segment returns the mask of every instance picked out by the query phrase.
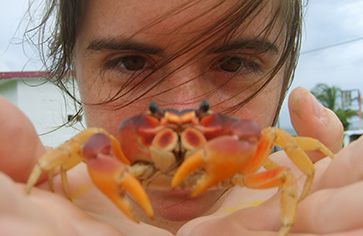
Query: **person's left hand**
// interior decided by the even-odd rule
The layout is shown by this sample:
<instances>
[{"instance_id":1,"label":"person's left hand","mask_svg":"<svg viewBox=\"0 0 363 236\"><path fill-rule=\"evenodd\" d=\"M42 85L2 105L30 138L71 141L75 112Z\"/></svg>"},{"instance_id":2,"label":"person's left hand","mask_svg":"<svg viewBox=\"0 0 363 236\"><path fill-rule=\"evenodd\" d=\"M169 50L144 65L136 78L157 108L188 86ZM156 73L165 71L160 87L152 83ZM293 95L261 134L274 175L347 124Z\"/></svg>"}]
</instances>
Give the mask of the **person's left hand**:
<instances>
[{"instance_id":1,"label":"person's left hand","mask_svg":"<svg viewBox=\"0 0 363 236\"><path fill-rule=\"evenodd\" d=\"M296 221L289 235L305 235L354 236L363 235L363 206L362 202L363 196L363 180L362 176L363 170L362 160L363 146L363 137L358 140L339 152L334 160L323 159L316 164L318 174L313 187L314 191L299 203L297 211ZM227 235L231 236L236 235L262 235L266 236L271 235L275 235L281 225L279 213L281 208L278 194L260 206L243 209L227 216L212 218L202 218L191 222L183 228L177 236L196 235Z\"/></svg>"},{"instance_id":2,"label":"person's left hand","mask_svg":"<svg viewBox=\"0 0 363 236\"><path fill-rule=\"evenodd\" d=\"M300 236L306 235L353 236L363 235L363 206L362 202L363 196L363 167L362 163L363 143L363 137L342 150L342 142L343 130L340 122L334 113L318 104L315 98L306 90L300 88L294 90L289 99L289 105L292 122L299 135L310 136L318 139L336 153L336 159L322 158L314 154L316 173L312 193L299 203L295 223L289 235ZM280 209L279 194L275 194L271 199L256 207L245 208L228 215L218 216L206 216L189 222L179 231L178 236L202 235L247 235L251 236L256 235L267 236L276 234L280 227ZM288 163L283 152L272 154L274 160L285 165ZM247 188L244 194L250 194ZM294 172L300 175L294 168Z\"/></svg>"}]
</instances>

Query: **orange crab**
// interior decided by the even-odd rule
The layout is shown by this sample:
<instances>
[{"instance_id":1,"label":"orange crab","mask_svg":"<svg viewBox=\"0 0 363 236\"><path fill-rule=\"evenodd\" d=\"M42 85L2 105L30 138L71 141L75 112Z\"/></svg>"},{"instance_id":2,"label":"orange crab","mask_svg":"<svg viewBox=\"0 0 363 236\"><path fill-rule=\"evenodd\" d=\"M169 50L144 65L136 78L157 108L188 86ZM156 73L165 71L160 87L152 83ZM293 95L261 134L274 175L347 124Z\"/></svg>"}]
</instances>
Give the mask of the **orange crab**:
<instances>
[{"instance_id":1,"label":"orange crab","mask_svg":"<svg viewBox=\"0 0 363 236\"><path fill-rule=\"evenodd\" d=\"M59 171L62 181L63 188L69 196L68 184L66 172L82 161L86 163L90 177L95 185L119 208L131 219L135 219L128 201L127 194L142 207L148 216L153 217L153 210L149 199L143 188L154 175L163 175L169 178L171 187L192 188L192 196L196 196L217 185L239 185L259 189L279 187L281 197L281 217L282 225L278 235L287 235L293 223L298 201L303 198L309 193L314 175L314 166L305 152L317 150L330 157L335 155L318 140L306 137L294 137L279 128L268 127L262 130L255 122L248 120L243 120L210 111L208 101L200 104L199 108L179 111L171 109L161 110L155 103L151 103L147 113L137 115L125 120L121 124L117 137L112 136L102 129L94 128L87 129L57 148L51 150L39 159L28 180L26 189L28 193L37 182L42 172L48 172L50 186L55 171ZM268 158L272 148L277 145L282 148L288 156L306 176L305 184L301 193L298 197L298 188L293 173L287 168L278 165ZM265 170L259 171L263 166Z\"/></svg>"}]
</instances>

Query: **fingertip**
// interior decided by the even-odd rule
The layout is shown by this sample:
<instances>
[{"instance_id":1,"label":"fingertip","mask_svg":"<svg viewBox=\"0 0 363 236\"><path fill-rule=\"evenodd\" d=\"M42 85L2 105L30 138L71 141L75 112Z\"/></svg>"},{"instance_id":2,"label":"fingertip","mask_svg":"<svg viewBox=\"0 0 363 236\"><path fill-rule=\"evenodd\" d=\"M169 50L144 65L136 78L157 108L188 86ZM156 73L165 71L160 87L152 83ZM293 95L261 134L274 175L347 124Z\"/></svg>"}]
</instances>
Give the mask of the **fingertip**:
<instances>
[{"instance_id":1,"label":"fingertip","mask_svg":"<svg viewBox=\"0 0 363 236\"><path fill-rule=\"evenodd\" d=\"M290 114L293 122L296 120L292 118L297 118L301 120L306 120L310 117L314 117L316 121L323 121L325 118L326 114L326 108L322 105L320 103L307 89L300 87L298 87L292 91L289 97L288 103L290 111Z\"/></svg>"},{"instance_id":2,"label":"fingertip","mask_svg":"<svg viewBox=\"0 0 363 236\"><path fill-rule=\"evenodd\" d=\"M295 111L293 112L299 113L301 107L307 97L308 92L309 93L306 89L301 87L297 87L292 90L288 98L288 106L290 110L291 111Z\"/></svg>"},{"instance_id":3,"label":"fingertip","mask_svg":"<svg viewBox=\"0 0 363 236\"><path fill-rule=\"evenodd\" d=\"M20 182L25 182L29 174L36 162L38 157L45 152L45 148L42 144L38 136L34 127L31 122L22 111L13 104L0 96L0 130L1 128L0 137L0 170L9 176L14 180Z\"/></svg>"},{"instance_id":4,"label":"fingertip","mask_svg":"<svg viewBox=\"0 0 363 236\"><path fill-rule=\"evenodd\" d=\"M304 136L309 136L316 137L317 135L312 133L315 129L305 129L308 127L315 126L319 122L320 116L316 117L318 112L313 112L314 108L312 106L313 99L311 94L305 89L300 87L293 90L290 95L288 99L288 107L290 112L290 116L291 122L294 128L299 135Z\"/></svg>"},{"instance_id":5,"label":"fingertip","mask_svg":"<svg viewBox=\"0 0 363 236\"><path fill-rule=\"evenodd\" d=\"M292 124L298 135L311 137L319 140L334 152L339 151L342 147L343 133L344 129L339 119L334 112L320 104L320 102L306 89L299 87L292 91L289 97L288 104L290 112L290 116Z\"/></svg>"}]
</instances>

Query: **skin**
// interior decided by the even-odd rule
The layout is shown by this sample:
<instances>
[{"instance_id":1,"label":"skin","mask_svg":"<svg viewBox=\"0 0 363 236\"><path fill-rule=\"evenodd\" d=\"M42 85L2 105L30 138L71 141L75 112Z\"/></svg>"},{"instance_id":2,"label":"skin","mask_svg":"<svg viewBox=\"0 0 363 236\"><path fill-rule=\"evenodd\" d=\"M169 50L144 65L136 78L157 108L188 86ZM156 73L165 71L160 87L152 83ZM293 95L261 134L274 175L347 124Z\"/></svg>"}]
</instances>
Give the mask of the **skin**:
<instances>
[{"instance_id":1,"label":"skin","mask_svg":"<svg viewBox=\"0 0 363 236\"><path fill-rule=\"evenodd\" d=\"M274 30L267 40L273 42L278 38L275 51L271 50L260 54L255 50L240 48L219 53L210 52L212 47L221 47L222 42L215 43L210 46L203 45L191 50L174 60L151 76L142 86L146 87L160 77L171 74L168 78L143 98L122 109L114 109L117 105L126 103L138 95L138 90L128 94L115 101L100 105L90 105L102 102L117 92L120 87L125 86L125 81L133 72L141 74L136 81L149 71L148 65L138 70L129 70L120 58L126 58L130 56L138 56L140 61L145 58L151 69L154 63L160 63L161 59L175 54L184 44L196 37L198 32L206 27L206 22L214 22L235 1L229 1L218 8L218 12L213 11L189 23L194 16L201 15L218 1L199 2L196 7L185 10L178 14L169 17L165 20L139 32L144 26L158 18L166 15L173 9L177 9L188 1L171 1L160 3L148 1L120 1L116 0L102 1L93 0L87 4L86 13L82 21L75 48L74 61L76 73L88 126L105 128L116 135L120 120L147 108L151 96L162 107L172 107L176 109L182 109L196 107L204 98L206 94L219 86L231 76L237 77L208 97L213 110L217 112L222 111L234 104L245 99L256 91L256 86L251 83L261 84L268 71L272 68L280 53L279 49L278 27ZM223 195L225 190L209 192L198 198L190 199L187 193L183 194L153 188L149 188L148 193L155 207L156 219L151 221L140 214L142 220L155 225L163 225L171 230L188 220L206 213L215 210L215 204ZM283 79L281 70L256 99L248 103L234 115L243 118L256 120L262 127L269 126L277 109ZM271 3L252 22L248 27L242 26L232 38L231 42L256 38L263 26L267 24L269 10L274 7ZM247 65L238 72L229 72L212 65L215 61L223 57L233 55L238 56L239 60ZM159 49L158 53L147 53L132 49L120 49L124 40L131 36L130 41ZM111 39L121 46L117 48L108 46L96 47L94 42L107 42ZM262 69L254 73L248 65L251 61L258 64ZM104 65L115 60L119 60L117 66L110 68ZM222 102L242 90L236 97L227 102ZM181 69L177 69L181 64L191 61ZM193 61L199 55L205 55L201 59ZM174 33L175 28L179 26L178 33ZM166 92L162 92L169 88L175 88Z\"/></svg>"},{"instance_id":2,"label":"skin","mask_svg":"<svg viewBox=\"0 0 363 236\"><path fill-rule=\"evenodd\" d=\"M83 163L69 171L70 187L73 203L62 197L61 184L57 176L55 180L56 195L48 191L43 177L38 189L34 190L30 196L24 194L23 185L36 161L45 151L30 121L14 106L0 97L0 122L2 129L0 138L0 158L0 235L50 235L147 235L221 235L221 233L231 235L275 235L280 225L278 198L274 191L256 191L237 188L233 189L221 199L221 193L210 193L197 200L176 199L168 199L172 204L175 200L174 209L155 209L158 215L154 222L154 226L144 223L136 224L130 221L117 209L91 184ZM74 58L76 73L86 114L88 126L104 127L114 134L120 120L136 112L144 111L149 99L141 100L121 110L112 110L114 106L129 100L131 95L125 96L116 102L100 105L88 105L102 101L115 93L125 75L123 70L105 69L101 64L111 55L123 56L126 52L86 49L95 37L128 35L132 33L151 18L161 15L181 1L171 1L166 4L147 5L149 1L102 1L90 0L77 41ZM338 153L335 160L322 159L316 163L317 175L313 186L314 192L300 203L295 226L291 235L360 235L363 230L363 223L354 219L362 219L361 200L363 196L361 173L363 172L362 165L358 165L363 147L363 138ZM320 106L308 91L298 88L293 91L289 98L289 108L292 122L298 133L317 138L334 151L339 151L342 135L342 127L336 116L330 111ZM269 126L276 109L282 81L281 71L262 93L235 114L242 118L253 118L262 126ZM194 96L209 90L216 85L203 78L198 78L175 90L158 96L154 99L163 106L179 108L195 107L198 102L189 100ZM163 35L163 41L158 37L162 29L168 33L168 29L191 14L186 13L148 29L148 33L140 33L135 36L140 42L156 45L169 54L173 52L175 44L181 36L189 35L180 30L178 34ZM201 73L199 69L209 61L202 59L176 72L151 93L155 93L173 86ZM255 199L270 199L258 207L235 209L227 215L225 210ZM220 90L211 97L211 104L216 104L233 92L234 85ZM283 152L279 152L274 159L282 165L290 166ZM174 70L181 61L174 61L158 74L167 73ZM149 191L154 202L162 201L165 197L160 193ZM230 104L223 104L212 108L216 111L221 111ZM332 207L317 208L323 204L327 206L334 206L334 211L342 214L331 214ZM187 27L198 29L203 20ZM211 71L214 75L225 76L221 71ZM263 12L261 18L257 18L256 25L262 24ZM145 14L146 8L157 15ZM172 221L177 217L185 218L179 222ZM206 210L210 211L206 217L200 217ZM192 50L189 57L183 55L186 59L195 55ZM253 78L253 74L243 74L248 78ZM141 219L146 221L141 213L137 212ZM291 166L293 171L299 176L299 172ZM253 34L253 30L243 32ZM181 214L173 214L178 209ZM274 58L275 54L265 56ZM335 173L340 173L339 179ZM21 148L8 148L16 146ZM198 11L194 8L189 10Z\"/></svg>"},{"instance_id":3,"label":"skin","mask_svg":"<svg viewBox=\"0 0 363 236\"><path fill-rule=\"evenodd\" d=\"M45 150L33 128L31 122L13 105L0 97L0 115L1 123L5 129L0 134L0 141L9 145L1 145L0 152L1 159L0 166L1 171L0 178L0 234L5 235L37 235L109 235L114 236L143 234L168 236L173 235L164 230L144 224L135 224L125 219L96 189L90 189L78 195L73 203L61 196L60 183L57 177L55 185L56 194L47 191L45 186L39 185L40 189L34 189L30 196L24 194L24 182L31 171L31 167L36 160ZM315 164L317 171L312 193L300 203L296 222L291 234L295 236L310 235L345 235L350 236L361 235L363 231L361 201L363 195L361 174L363 170L360 164L363 145L362 138L339 152L334 160L322 159ZM276 195L258 207L240 209L228 215L220 215L216 214L191 220L180 228L175 235L221 235L220 230L229 235L239 235L244 233L248 235L275 235L279 225L279 202ZM338 140L342 135L339 121L325 107L319 115L314 115L313 109L317 105L306 90L299 88L293 91L289 99L290 113L292 117L298 117L307 112L313 115L304 117L303 121L296 118L292 121L301 129L324 138L322 141L330 144L330 149L339 149ZM264 198L270 194L263 191L253 191L246 189L236 189L231 194L223 206L228 207L238 203L240 199L259 199ZM77 192L79 186L84 186L89 180L83 166L80 165L69 172L72 192ZM273 157L281 164L289 166L285 156L280 152ZM15 145L23 148L9 149L5 147ZM17 135L13 135L21 126L23 131ZM331 210L341 213L332 215ZM322 205L335 207L316 207ZM303 100L305 105L298 106ZM261 216L262 216L269 220L261 220ZM32 147L29 143L36 144Z\"/></svg>"},{"instance_id":4,"label":"skin","mask_svg":"<svg viewBox=\"0 0 363 236\"><path fill-rule=\"evenodd\" d=\"M125 86L124 82L133 71L126 68L120 60L118 67L114 68L105 68L105 61L133 55L146 58L148 64L161 62L161 57L171 56L187 42L195 36L197 32L205 28L206 20L211 21L219 16L230 4L224 4L219 8L221 12L217 14L213 12L204 16L173 33L177 26L189 21L191 17L202 13L217 1L210 1L206 3L200 3L197 8L189 9L136 34L130 41L150 45L154 48L159 48L163 51L154 55L140 52L136 50L98 49L89 48L93 41L109 39L111 38L118 42L134 34L144 26L185 2L186 1L170 1L160 4L148 1L94 1L89 2L76 42L74 60L77 78L80 87L82 100L85 104L85 108L88 126L102 126L114 133L117 128L120 120L133 114L137 111L144 111L152 97L161 107L172 107L178 109L196 107L203 99L198 97L221 85L219 81L225 81L233 75L237 78L208 97L213 109L218 112L233 105L252 94L255 87L247 89L229 102L214 106L240 91L247 85L251 86L251 81L255 82L274 66L274 62L279 56L278 52L271 51L257 55L257 52L244 49L238 49L221 53L206 52L210 47L206 49L196 48L176 59L150 77L151 82L146 82L141 86L146 87L154 80L169 73L173 73L168 78L142 99L123 109L115 110L114 106L128 102L138 94L137 90L127 94L115 102L99 105L87 105L102 102L117 92L120 86ZM281 92L282 72L280 72L272 82L267 86L262 95L250 102L235 114L242 118L252 118L264 127L271 124L273 115L276 111L277 106L276 102ZM236 55L240 57L241 63L253 61L260 63L263 71L259 72L251 72L249 66L243 67L240 73L228 73L220 68L211 68L213 61L227 55ZM259 33L261 27L266 23L264 19L272 6L269 7L255 19L252 27L241 29L231 41L253 38ZM174 71L183 63L190 61L199 54L206 54L204 58L194 61L181 69ZM134 80L138 80L150 70L147 68L134 71L142 74ZM268 41L274 41L277 36L277 32L273 32ZM160 95L155 95L165 90L179 86ZM254 54L247 58L247 53ZM190 78L196 78L190 82Z\"/></svg>"}]
</instances>

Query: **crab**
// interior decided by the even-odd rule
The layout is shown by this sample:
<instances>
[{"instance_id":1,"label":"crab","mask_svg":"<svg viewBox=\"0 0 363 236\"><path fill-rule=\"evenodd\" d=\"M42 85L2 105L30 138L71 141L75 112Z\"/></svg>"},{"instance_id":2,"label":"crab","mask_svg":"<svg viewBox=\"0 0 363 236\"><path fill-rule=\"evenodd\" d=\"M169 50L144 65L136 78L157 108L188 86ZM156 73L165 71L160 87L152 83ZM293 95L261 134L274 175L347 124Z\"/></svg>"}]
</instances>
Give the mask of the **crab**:
<instances>
[{"instance_id":1,"label":"crab","mask_svg":"<svg viewBox=\"0 0 363 236\"><path fill-rule=\"evenodd\" d=\"M160 109L156 103L151 102L146 113L139 114L122 121L117 135L113 136L101 128L89 128L77 135L60 146L49 151L40 158L29 177L25 190L30 193L32 188L36 185L43 171L48 173L48 183L52 190L53 177L56 172L60 173L63 189L67 196L71 198L68 184L67 171L80 163L85 161L90 176L95 186L102 192L123 212L131 219L137 220L130 204L129 198L138 203L149 217L153 216L153 208L144 188L150 184L155 176L165 176L171 188L184 188L191 189L191 197L197 196L214 187L227 187L238 185L256 189L275 188L280 189L281 209L281 226L278 235L287 235L293 224L298 202L309 194L314 176L314 166L305 151L318 151L333 158L334 154L318 140L307 137L292 136L284 130L274 127L260 128L258 124L251 120L245 120L210 111L208 102L204 101L195 109L176 110L172 109ZM304 185L300 194L295 176L288 168L279 165L268 157L275 146L279 146L306 177Z\"/></svg>"}]
</instances>

